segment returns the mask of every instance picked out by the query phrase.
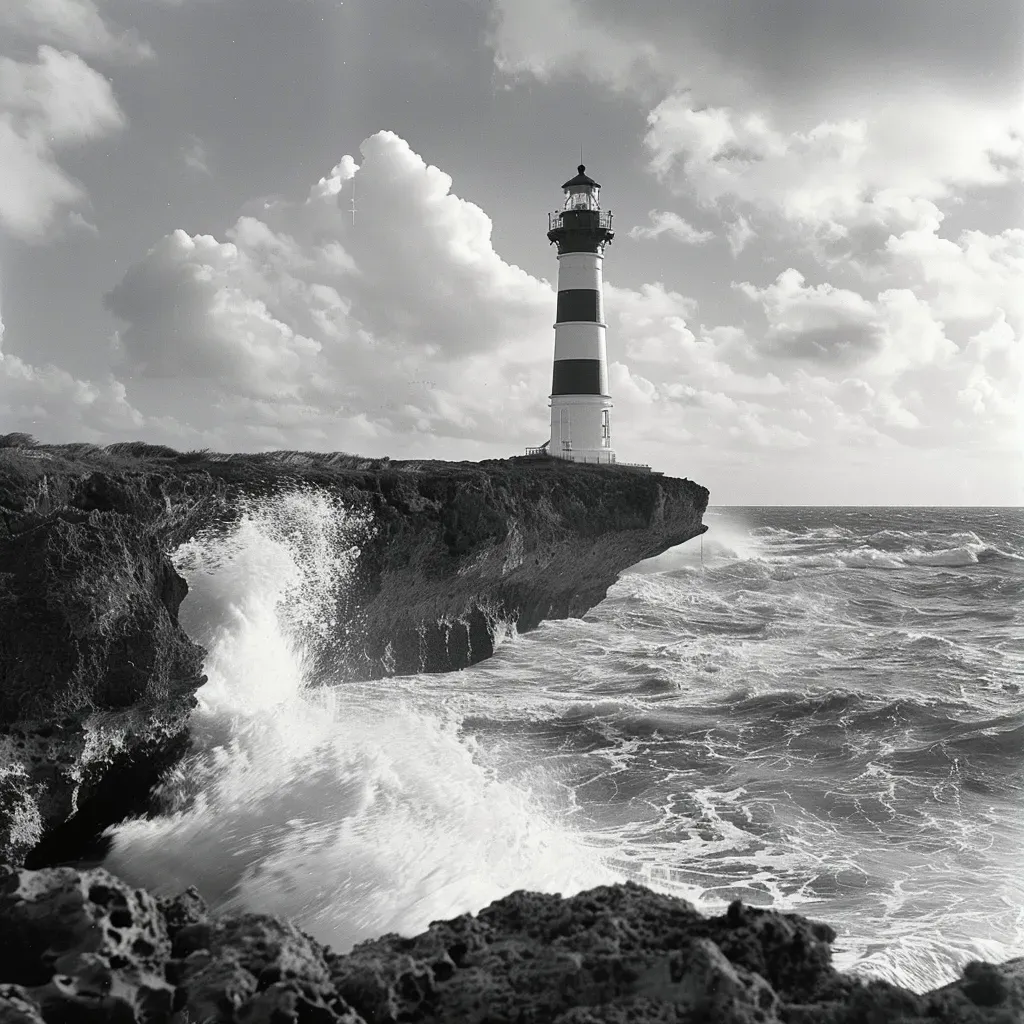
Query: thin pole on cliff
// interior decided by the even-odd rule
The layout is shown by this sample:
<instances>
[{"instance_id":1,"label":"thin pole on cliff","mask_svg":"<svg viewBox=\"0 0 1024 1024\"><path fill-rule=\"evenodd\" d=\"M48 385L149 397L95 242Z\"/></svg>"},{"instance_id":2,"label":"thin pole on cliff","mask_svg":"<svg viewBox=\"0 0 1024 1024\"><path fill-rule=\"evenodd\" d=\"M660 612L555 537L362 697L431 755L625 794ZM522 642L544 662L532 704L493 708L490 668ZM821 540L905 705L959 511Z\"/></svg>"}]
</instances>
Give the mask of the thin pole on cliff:
<instances>
[{"instance_id":1,"label":"thin pole on cliff","mask_svg":"<svg viewBox=\"0 0 1024 1024\"><path fill-rule=\"evenodd\" d=\"M700 537L700 554L702 573L702 578L705 572L704 568L703 545L703 532Z\"/></svg>"}]
</instances>

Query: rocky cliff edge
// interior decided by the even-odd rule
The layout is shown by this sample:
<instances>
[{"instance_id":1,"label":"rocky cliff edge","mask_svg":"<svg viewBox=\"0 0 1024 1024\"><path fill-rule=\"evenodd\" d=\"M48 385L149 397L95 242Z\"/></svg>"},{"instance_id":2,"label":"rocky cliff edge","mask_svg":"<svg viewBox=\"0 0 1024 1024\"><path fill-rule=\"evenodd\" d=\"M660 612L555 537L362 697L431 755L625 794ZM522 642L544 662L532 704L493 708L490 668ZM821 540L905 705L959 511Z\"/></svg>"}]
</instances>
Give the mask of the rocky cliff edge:
<instances>
[{"instance_id":1,"label":"rocky cliff edge","mask_svg":"<svg viewBox=\"0 0 1024 1024\"><path fill-rule=\"evenodd\" d=\"M196 535L227 533L241 516L285 494L305 490L328 496L337 515L352 524L337 541L360 551L336 601L336 628L316 651L335 680L457 669L488 657L508 623L526 631L546 619L579 616L601 601L622 569L701 533L709 491L695 483L631 469L577 465L553 459L459 463L371 460L340 454L217 455L140 444L44 446L20 434L0 439L0 857L34 868L81 856L91 837L128 814L144 811L151 787L188 746L188 717L203 679L203 651L178 624L178 610L188 590L170 555Z\"/></svg>"}]
</instances>

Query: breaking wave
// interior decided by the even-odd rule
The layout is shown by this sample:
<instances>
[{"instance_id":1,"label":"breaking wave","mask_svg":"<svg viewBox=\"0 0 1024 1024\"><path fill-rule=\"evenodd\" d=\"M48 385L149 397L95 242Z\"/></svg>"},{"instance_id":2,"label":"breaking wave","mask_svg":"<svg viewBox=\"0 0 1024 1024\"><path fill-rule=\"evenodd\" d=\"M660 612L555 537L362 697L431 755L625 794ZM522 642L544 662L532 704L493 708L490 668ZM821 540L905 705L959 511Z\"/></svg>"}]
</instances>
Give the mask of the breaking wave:
<instances>
[{"instance_id":1,"label":"breaking wave","mask_svg":"<svg viewBox=\"0 0 1024 1024\"><path fill-rule=\"evenodd\" d=\"M386 683L324 687L315 676L318 647L335 642L347 624L334 620L339 596L359 557L359 543L371 525L322 493L305 491L250 504L229 534L198 537L174 556L190 587L180 618L189 635L207 647L206 682L192 719L193 751L161 788L164 815L117 826L107 863L114 871L157 892L175 892L194 884L215 907L283 914L339 950L391 930L413 935L435 920L475 910L519 887L568 893L612 879L597 853L545 813L542 777L523 787L504 781L481 761L472 740L459 735L459 715L412 705Z\"/></svg>"}]
</instances>

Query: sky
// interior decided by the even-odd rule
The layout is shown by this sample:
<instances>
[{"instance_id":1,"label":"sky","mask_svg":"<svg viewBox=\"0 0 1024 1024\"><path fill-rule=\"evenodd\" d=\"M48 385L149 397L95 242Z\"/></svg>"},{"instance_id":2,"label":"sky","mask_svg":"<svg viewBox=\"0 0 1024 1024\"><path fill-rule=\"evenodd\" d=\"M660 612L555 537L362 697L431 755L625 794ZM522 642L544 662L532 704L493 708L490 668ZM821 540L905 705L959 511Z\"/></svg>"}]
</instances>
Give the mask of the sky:
<instances>
[{"instance_id":1,"label":"sky","mask_svg":"<svg viewBox=\"0 0 1024 1024\"><path fill-rule=\"evenodd\" d=\"M516 454L547 439L557 261L545 230L582 153L617 231L604 263L614 446L619 457L709 486L712 504L1024 505L1024 4L1003 0L487 0L4 0L0 7L0 432L25 431L43 442L145 440L191 451L338 450L373 456L480 460Z\"/></svg>"}]
</instances>

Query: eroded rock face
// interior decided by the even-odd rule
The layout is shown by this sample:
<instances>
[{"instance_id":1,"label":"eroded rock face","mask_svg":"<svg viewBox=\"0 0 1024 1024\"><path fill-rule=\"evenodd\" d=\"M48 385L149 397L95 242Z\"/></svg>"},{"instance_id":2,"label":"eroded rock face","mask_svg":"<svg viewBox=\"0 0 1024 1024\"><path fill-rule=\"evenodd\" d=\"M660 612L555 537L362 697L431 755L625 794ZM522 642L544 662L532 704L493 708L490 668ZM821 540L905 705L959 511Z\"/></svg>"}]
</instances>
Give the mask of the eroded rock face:
<instances>
[{"instance_id":1,"label":"eroded rock face","mask_svg":"<svg viewBox=\"0 0 1024 1024\"><path fill-rule=\"evenodd\" d=\"M158 1020L170 1017L175 989L164 978L164 968L171 951L167 928L155 899L143 890L134 890L103 870L81 873L69 868L33 872L0 865L0 981L22 986L8 997L16 1009L20 1000L36 1006L44 1021L86 1019Z\"/></svg>"},{"instance_id":2,"label":"eroded rock face","mask_svg":"<svg viewBox=\"0 0 1024 1024\"><path fill-rule=\"evenodd\" d=\"M149 791L188 748L188 718L201 683L204 652L182 631L176 614L188 589L169 557L180 544L202 531L224 532L253 504L302 487L323 491L371 526L350 539L361 548L354 574L338 592L338 631L314 655L334 678L377 678L388 674L457 669L489 656L506 622L526 631L546 619L581 615L601 600L622 569L700 533L709 492L694 483L621 469L561 463L395 463L329 455L237 456L186 455L148 445L112 446L111 450L72 446L0 447L0 857L34 867L90 856L89 844L107 826L148 809Z\"/></svg>"},{"instance_id":3,"label":"eroded rock face","mask_svg":"<svg viewBox=\"0 0 1024 1024\"><path fill-rule=\"evenodd\" d=\"M346 955L335 955L289 923L263 914L211 915L195 891L158 901L101 870L1 868L0 873L0 1024L67 1024L71 1021L126 1024L443 1024L647 1024L924 1024L1017 1024L1024 1019L1024 959L1001 965L969 963L960 982L919 996L883 982L865 982L835 971L830 963L831 928L802 918L733 904L722 916L707 919L686 902L630 884L596 888L571 898L516 892L478 913L436 923L414 939L390 935L360 945Z\"/></svg>"},{"instance_id":4,"label":"eroded rock face","mask_svg":"<svg viewBox=\"0 0 1024 1024\"><path fill-rule=\"evenodd\" d=\"M149 789L187 747L187 725L196 690L202 683L203 651L180 630L176 615L187 588L170 563L153 521L166 504L147 481L123 509L112 507L95 472L74 473L74 464L32 461L24 473L10 451L0 452L0 856L23 860L55 828L73 820L72 832L90 834L109 822L112 808L119 817L144 803Z\"/></svg>"}]
</instances>

